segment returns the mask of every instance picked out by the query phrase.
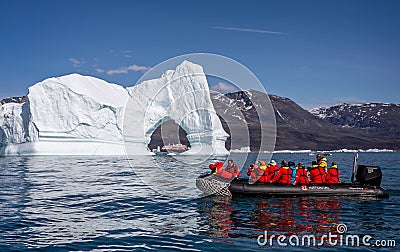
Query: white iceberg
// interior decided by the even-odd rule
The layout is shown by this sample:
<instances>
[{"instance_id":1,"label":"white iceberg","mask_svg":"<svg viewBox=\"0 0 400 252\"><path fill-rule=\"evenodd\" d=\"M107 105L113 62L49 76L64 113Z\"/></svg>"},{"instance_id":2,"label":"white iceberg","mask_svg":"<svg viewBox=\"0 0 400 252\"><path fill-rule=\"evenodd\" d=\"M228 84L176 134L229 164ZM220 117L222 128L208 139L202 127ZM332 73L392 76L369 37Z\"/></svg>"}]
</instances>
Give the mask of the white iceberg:
<instances>
[{"instance_id":1,"label":"white iceberg","mask_svg":"<svg viewBox=\"0 0 400 252\"><path fill-rule=\"evenodd\" d=\"M128 150L135 149L134 154L151 154L147 147L152 133L161 123L167 120L173 120L182 126L186 131L192 147L187 154L211 153L218 154L229 154L224 146L227 136L216 114L210 98L207 81L201 66L185 61L174 70L169 70L159 79L146 81L128 89L93 77L76 74L72 74L56 78L49 78L30 87L25 103L11 103L0 105L0 132L1 154L8 155L125 155L125 142ZM125 120L130 123L124 126L128 134L123 134L125 105L129 103ZM131 101L135 103L134 109L129 105Z\"/></svg>"}]
</instances>

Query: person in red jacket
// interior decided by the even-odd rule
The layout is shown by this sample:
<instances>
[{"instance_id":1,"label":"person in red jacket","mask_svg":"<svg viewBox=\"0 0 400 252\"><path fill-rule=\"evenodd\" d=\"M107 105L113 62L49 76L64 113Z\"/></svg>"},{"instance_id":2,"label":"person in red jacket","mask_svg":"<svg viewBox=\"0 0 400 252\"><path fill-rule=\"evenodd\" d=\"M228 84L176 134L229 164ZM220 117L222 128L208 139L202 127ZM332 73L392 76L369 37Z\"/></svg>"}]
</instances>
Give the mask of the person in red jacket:
<instances>
[{"instance_id":1,"label":"person in red jacket","mask_svg":"<svg viewBox=\"0 0 400 252\"><path fill-rule=\"evenodd\" d=\"M296 178L293 184L294 185L299 184L303 185L305 184L309 184L309 181L307 171L304 165L300 161L296 167L297 171L296 176Z\"/></svg>"},{"instance_id":2,"label":"person in red jacket","mask_svg":"<svg viewBox=\"0 0 400 252\"><path fill-rule=\"evenodd\" d=\"M271 178L275 173L275 168L270 165L269 163L268 167L265 162L266 161L260 160L262 161L257 162L249 167L247 173L247 175L251 177L251 181L256 182L254 181L258 181L262 183L266 183L270 182ZM279 169L279 166L277 166L277 169ZM274 160L275 166L276 164ZM268 169L271 168L270 170Z\"/></svg>"},{"instance_id":3,"label":"person in red jacket","mask_svg":"<svg viewBox=\"0 0 400 252\"><path fill-rule=\"evenodd\" d=\"M274 178L276 174L279 170L279 165L273 160L271 160L268 165L264 173L264 177L265 182L269 182Z\"/></svg>"},{"instance_id":4,"label":"person in red jacket","mask_svg":"<svg viewBox=\"0 0 400 252\"><path fill-rule=\"evenodd\" d=\"M256 165L252 164L250 165L249 166L247 172L247 176L249 176L251 181L255 182L256 180L257 182L257 174L255 172L255 166Z\"/></svg>"},{"instance_id":5,"label":"person in red jacket","mask_svg":"<svg viewBox=\"0 0 400 252\"><path fill-rule=\"evenodd\" d=\"M208 165L210 166L208 167L212 170L211 174L221 177L225 179L231 179L233 177L232 173L230 173L227 171L223 169L223 163L221 162L217 162L213 164Z\"/></svg>"},{"instance_id":6,"label":"person in red jacket","mask_svg":"<svg viewBox=\"0 0 400 252\"><path fill-rule=\"evenodd\" d=\"M228 161L227 167L224 169L227 171L231 173L232 173L232 174L235 178L239 178L240 172L239 168L238 167L233 161L234 160L230 159Z\"/></svg>"},{"instance_id":7,"label":"person in red jacket","mask_svg":"<svg viewBox=\"0 0 400 252\"><path fill-rule=\"evenodd\" d=\"M258 181L262 183L269 182L266 179L266 174L267 166L265 162L266 161L261 160L260 162L259 160L259 173L260 177L259 177Z\"/></svg>"},{"instance_id":8,"label":"person in red jacket","mask_svg":"<svg viewBox=\"0 0 400 252\"><path fill-rule=\"evenodd\" d=\"M327 160L323 155L319 153L316 157L317 157L317 163L320 167L324 169L325 173L327 173L328 167Z\"/></svg>"},{"instance_id":9,"label":"person in red jacket","mask_svg":"<svg viewBox=\"0 0 400 252\"><path fill-rule=\"evenodd\" d=\"M278 172L271 181L272 183L276 182L285 184L289 184L291 183L292 175L292 171L288 165L287 164L285 160L283 160L281 164L281 166Z\"/></svg>"},{"instance_id":10,"label":"person in red jacket","mask_svg":"<svg viewBox=\"0 0 400 252\"><path fill-rule=\"evenodd\" d=\"M250 175L250 181L254 182L258 181L258 180L262 175L263 174L261 170L259 169L257 161L256 163L252 164L248 167L247 174L249 177Z\"/></svg>"},{"instance_id":11,"label":"person in red jacket","mask_svg":"<svg viewBox=\"0 0 400 252\"><path fill-rule=\"evenodd\" d=\"M308 167L310 174L310 183L325 183L326 174L324 168L320 167L315 160L312 163L312 166Z\"/></svg>"},{"instance_id":12,"label":"person in red jacket","mask_svg":"<svg viewBox=\"0 0 400 252\"><path fill-rule=\"evenodd\" d=\"M339 183L339 178L340 174L338 170L338 167L336 162L332 162L332 164L328 170L328 172L326 176L326 183L331 183L331 184L335 183Z\"/></svg>"}]
</instances>

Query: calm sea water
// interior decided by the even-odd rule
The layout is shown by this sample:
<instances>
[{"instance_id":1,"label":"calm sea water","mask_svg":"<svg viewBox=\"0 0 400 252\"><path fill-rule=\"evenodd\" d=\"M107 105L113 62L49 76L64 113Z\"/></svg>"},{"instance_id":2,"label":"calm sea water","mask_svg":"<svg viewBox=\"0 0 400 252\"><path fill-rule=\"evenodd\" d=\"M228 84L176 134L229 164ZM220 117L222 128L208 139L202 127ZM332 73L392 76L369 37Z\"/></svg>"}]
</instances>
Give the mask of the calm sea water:
<instances>
[{"instance_id":1,"label":"calm sea water","mask_svg":"<svg viewBox=\"0 0 400 252\"><path fill-rule=\"evenodd\" d=\"M207 161L202 164L183 164L172 157L156 157L156 162L162 164L161 169L144 158L131 159L132 169L125 157L10 157L0 158L0 251L32 250L47 251L99 251L172 250L202 251L241 250L252 251L268 249L257 245L257 237L265 231L277 234L314 234L320 236L336 229L337 223L347 224L347 234L369 234L375 239L397 240L397 248L382 248L378 251L395 251L400 245L400 153L360 153L359 163L381 166L383 171L383 187L390 191L390 198L381 200L339 197L325 198L254 198L235 197L231 199L218 197L199 198L194 185L195 176L190 177L186 174L199 174L208 172ZM353 154L336 153L328 159L338 161L343 180L350 180ZM275 161L288 160L302 161L308 164L314 159L306 154L274 154ZM322 245L312 249L335 251L350 250L373 250L373 248L339 247L329 247ZM287 246L288 251L304 251L304 247ZM186 176L185 183L181 178L174 184L173 177ZM163 179L167 171L174 176ZM243 158L242 154L235 154L234 159Z\"/></svg>"}]
</instances>

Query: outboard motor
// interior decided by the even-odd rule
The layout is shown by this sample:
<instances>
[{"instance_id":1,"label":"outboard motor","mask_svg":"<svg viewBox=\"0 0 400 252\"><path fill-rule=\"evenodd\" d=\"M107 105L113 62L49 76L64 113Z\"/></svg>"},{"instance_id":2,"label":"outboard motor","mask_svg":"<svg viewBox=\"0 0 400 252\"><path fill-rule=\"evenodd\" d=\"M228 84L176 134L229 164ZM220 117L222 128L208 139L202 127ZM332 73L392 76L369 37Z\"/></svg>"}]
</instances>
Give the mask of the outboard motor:
<instances>
[{"instance_id":1,"label":"outboard motor","mask_svg":"<svg viewBox=\"0 0 400 252\"><path fill-rule=\"evenodd\" d=\"M357 182L364 185L379 186L380 186L382 178L382 174L381 170L379 166L358 165L357 169L356 178L356 182Z\"/></svg>"}]
</instances>

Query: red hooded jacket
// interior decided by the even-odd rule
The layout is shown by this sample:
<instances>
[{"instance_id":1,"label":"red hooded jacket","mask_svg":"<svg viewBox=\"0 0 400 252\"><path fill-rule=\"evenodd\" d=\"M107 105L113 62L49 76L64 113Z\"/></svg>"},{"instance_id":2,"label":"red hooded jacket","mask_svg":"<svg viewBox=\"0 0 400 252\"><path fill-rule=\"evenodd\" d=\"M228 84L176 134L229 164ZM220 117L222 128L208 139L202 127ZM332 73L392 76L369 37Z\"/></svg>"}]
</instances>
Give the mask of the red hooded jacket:
<instances>
[{"instance_id":1,"label":"red hooded jacket","mask_svg":"<svg viewBox=\"0 0 400 252\"><path fill-rule=\"evenodd\" d=\"M279 168L278 164L274 165L271 165L269 164L266 169L263 175L264 179L263 177L264 182L269 182L273 179L274 179L276 172L280 171L279 170Z\"/></svg>"},{"instance_id":2,"label":"red hooded jacket","mask_svg":"<svg viewBox=\"0 0 400 252\"><path fill-rule=\"evenodd\" d=\"M331 166L328 170L328 174L326 176L326 183L339 183L339 178L340 174L336 165L335 166Z\"/></svg>"},{"instance_id":3,"label":"red hooded jacket","mask_svg":"<svg viewBox=\"0 0 400 252\"><path fill-rule=\"evenodd\" d=\"M312 167L308 170L310 170L310 183L325 183L326 178L326 174L324 168L317 166L316 167Z\"/></svg>"},{"instance_id":4,"label":"red hooded jacket","mask_svg":"<svg viewBox=\"0 0 400 252\"><path fill-rule=\"evenodd\" d=\"M253 182L260 181L261 183L261 179L264 173L264 170L261 170L258 166L257 164L254 164L253 168L249 167L247 173L248 176L250 176L250 180Z\"/></svg>"},{"instance_id":5,"label":"red hooded jacket","mask_svg":"<svg viewBox=\"0 0 400 252\"><path fill-rule=\"evenodd\" d=\"M293 184L300 184L304 185L305 184L309 184L309 178L308 180L307 169L306 171L305 167L298 167L297 169L296 178Z\"/></svg>"},{"instance_id":6,"label":"red hooded jacket","mask_svg":"<svg viewBox=\"0 0 400 252\"><path fill-rule=\"evenodd\" d=\"M276 182L286 184L290 184L291 182L292 174L292 170L287 166L283 166L285 167L280 167L279 171L278 172L271 181L272 182Z\"/></svg>"},{"instance_id":7,"label":"red hooded jacket","mask_svg":"<svg viewBox=\"0 0 400 252\"><path fill-rule=\"evenodd\" d=\"M227 179L231 179L233 176L233 174L223 169L223 163L221 162L217 162L213 164L208 165L210 166L208 167L212 170L212 174L214 174L223 178Z\"/></svg>"}]
</instances>

